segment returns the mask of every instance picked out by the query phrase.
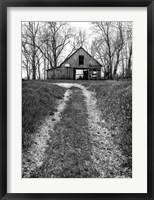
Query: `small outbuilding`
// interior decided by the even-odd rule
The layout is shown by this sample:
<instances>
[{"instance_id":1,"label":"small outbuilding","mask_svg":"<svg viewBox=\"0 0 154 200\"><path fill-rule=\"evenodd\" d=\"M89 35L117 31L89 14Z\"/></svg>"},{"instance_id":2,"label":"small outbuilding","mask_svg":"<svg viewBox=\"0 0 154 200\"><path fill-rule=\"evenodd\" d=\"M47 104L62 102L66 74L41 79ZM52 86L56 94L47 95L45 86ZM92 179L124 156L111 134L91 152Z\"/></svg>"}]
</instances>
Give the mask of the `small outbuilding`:
<instances>
[{"instance_id":1,"label":"small outbuilding","mask_svg":"<svg viewBox=\"0 0 154 200\"><path fill-rule=\"evenodd\" d=\"M97 78L101 77L101 69L102 65L93 57L83 48L81 46L80 48L76 50L73 54L66 58L58 67L49 69L47 71L47 79L67 79L82 80L99 79Z\"/></svg>"}]
</instances>

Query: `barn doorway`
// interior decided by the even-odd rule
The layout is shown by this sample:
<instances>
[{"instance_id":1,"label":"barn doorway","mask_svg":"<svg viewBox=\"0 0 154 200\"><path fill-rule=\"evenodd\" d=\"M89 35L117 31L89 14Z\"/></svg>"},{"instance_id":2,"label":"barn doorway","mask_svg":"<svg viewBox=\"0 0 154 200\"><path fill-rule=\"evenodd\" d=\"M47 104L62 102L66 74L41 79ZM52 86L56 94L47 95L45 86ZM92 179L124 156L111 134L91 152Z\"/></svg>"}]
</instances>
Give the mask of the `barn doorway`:
<instances>
[{"instance_id":1,"label":"barn doorway","mask_svg":"<svg viewBox=\"0 0 154 200\"><path fill-rule=\"evenodd\" d=\"M83 80L88 80L88 70L83 70Z\"/></svg>"},{"instance_id":2,"label":"barn doorway","mask_svg":"<svg viewBox=\"0 0 154 200\"><path fill-rule=\"evenodd\" d=\"M75 74L74 79L77 80L88 80L88 69L75 69L74 72L74 76Z\"/></svg>"}]
</instances>

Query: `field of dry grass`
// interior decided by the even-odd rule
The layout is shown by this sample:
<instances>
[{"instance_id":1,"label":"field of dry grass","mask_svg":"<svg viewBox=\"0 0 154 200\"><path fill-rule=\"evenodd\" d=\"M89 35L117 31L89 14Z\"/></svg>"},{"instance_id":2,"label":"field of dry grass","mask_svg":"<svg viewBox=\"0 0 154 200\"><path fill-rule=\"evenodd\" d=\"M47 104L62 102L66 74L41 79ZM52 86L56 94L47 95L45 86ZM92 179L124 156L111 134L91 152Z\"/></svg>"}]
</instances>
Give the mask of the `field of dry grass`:
<instances>
[{"instance_id":1,"label":"field of dry grass","mask_svg":"<svg viewBox=\"0 0 154 200\"><path fill-rule=\"evenodd\" d=\"M111 133L113 137L114 141L115 144L119 146L119 147L122 151L123 155L127 158L123 164L122 162L123 168L127 169L126 173L129 177L131 176L132 164L132 85L131 81L107 81L102 84L91 84L89 88L89 89L95 91L97 100L97 104L101 112L102 120L104 120L104 127L106 127Z\"/></svg>"},{"instance_id":2,"label":"field of dry grass","mask_svg":"<svg viewBox=\"0 0 154 200\"><path fill-rule=\"evenodd\" d=\"M63 95L65 91L65 89L58 86L54 85L53 84L51 88L51 84L47 82L27 81L23 81L22 86L22 145L23 149L26 149L31 146L31 138L34 133L35 135L35 133L37 129L41 124L43 120L46 116L52 115L55 111L57 104L57 100L63 98Z\"/></svg>"}]
</instances>

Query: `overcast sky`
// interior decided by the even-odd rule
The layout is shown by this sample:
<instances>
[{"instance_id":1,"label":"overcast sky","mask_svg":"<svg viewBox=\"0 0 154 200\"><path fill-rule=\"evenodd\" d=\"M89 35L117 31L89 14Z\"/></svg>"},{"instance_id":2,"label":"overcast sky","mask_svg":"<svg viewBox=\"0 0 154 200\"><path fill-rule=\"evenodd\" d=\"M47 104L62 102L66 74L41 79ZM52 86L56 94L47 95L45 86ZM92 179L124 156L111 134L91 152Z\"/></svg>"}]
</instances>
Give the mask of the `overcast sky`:
<instances>
[{"instance_id":1,"label":"overcast sky","mask_svg":"<svg viewBox=\"0 0 154 200\"><path fill-rule=\"evenodd\" d=\"M91 26L90 22L70 22L71 27L72 26L75 26L76 27L84 30L85 28L85 31L90 32L90 28Z\"/></svg>"}]
</instances>

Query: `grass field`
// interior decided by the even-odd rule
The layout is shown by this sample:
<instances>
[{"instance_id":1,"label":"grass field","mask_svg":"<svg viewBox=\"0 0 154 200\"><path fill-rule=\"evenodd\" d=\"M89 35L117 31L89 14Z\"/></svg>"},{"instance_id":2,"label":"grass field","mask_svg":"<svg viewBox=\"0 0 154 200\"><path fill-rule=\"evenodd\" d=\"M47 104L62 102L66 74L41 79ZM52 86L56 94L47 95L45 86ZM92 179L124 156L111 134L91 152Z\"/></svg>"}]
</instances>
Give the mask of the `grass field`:
<instances>
[{"instance_id":1,"label":"grass field","mask_svg":"<svg viewBox=\"0 0 154 200\"><path fill-rule=\"evenodd\" d=\"M98 106L100 109L102 114L102 118L104 121L104 126L108 128L112 133L114 140L115 144L117 144L121 149L123 153L127 158L127 161L123 165L129 169L131 169L132 165L132 85L131 81L124 81L120 82L120 81L115 82L111 81L107 81L102 84L91 84L89 88L90 90L94 90L96 93L97 102Z\"/></svg>"},{"instance_id":2,"label":"grass field","mask_svg":"<svg viewBox=\"0 0 154 200\"><path fill-rule=\"evenodd\" d=\"M46 116L53 115L54 112L57 105L57 100L63 98L63 95L65 91L65 89L55 85L50 86L52 85L48 82L23 81L22 86L22 140L23 150L28 148L31 144L31 138L37 129L41 124L43 120Z\"/></svg>"},{"instance_id":3,"label":"grass field","mask_svg":"<svg viewBox=\"0 0 154 200\"><path fill-rule=\"evenodd\" d=\"M126 177L131 177L132 159L132 85L131 81L79 81L56 80L52 81L23 81L22 113L23 115L22 123L23 133L22 138L23 146L23 150L27 150L32 144L32 138L38 128L46 117L53 115L56 110L58 100L63 98L66 89L50 83L60 82L65 83L78 83L84 85L88 90L93 92L97 100L97 106L101 113L101 118L104 126L111 134L115 145L121 150L123 155L126 157L125 162L122 162L121 167L127 171L125 172L115 172L118 174L109 173L108 177L114 177L119 176L120 173ZM75 87L72 88L73 94L67 104L67 106L61 114L61 120L54 126L54 132L50 132L51 139L48 142L49 147L46 151L46 160L42 166L32 177L97 177L99 174L91 163L92 163L90 155L92 150L92 146L88 132L87 115L87 109L81 91Z\"/></svg>"}]
</instances>

